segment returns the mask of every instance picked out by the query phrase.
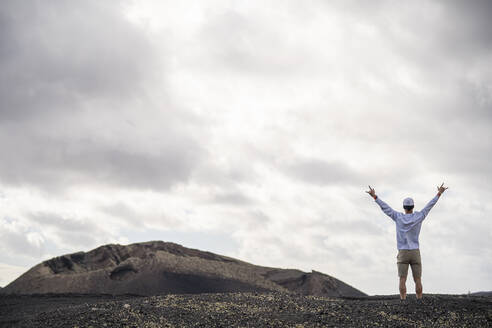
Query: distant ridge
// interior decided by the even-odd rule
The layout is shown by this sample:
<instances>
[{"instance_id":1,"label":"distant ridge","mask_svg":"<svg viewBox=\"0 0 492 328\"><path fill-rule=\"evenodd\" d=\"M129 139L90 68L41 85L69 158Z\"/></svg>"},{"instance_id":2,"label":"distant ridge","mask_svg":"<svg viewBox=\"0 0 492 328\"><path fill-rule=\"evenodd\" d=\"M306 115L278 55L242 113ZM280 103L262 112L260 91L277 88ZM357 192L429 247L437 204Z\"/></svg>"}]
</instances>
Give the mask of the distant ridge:
<instances>
[{"instance_id":1,"label":"distant ridge","mask_svg":"<svg viewBox=\"0 0 492 328\"><path fill-rule=\"evenodd\" d=\"M343 296L366 296L366 294L331 276L315 271L308 273L293 269L283 269L259 266L232 258L204 251L184 247L174 243L158 241L152 241L127 245L112 244L101 246L88 252L80 252L53 258L36 265L4 288L1 293L16 294L55 293L126 294L151 295L170 293L189 293L251 291L278 291L298 294L334 297Z\"/></svg>"},{"instance_id":2,"label":"distant ridge","mask_svg":"<svg viewBox=\"0 0 492 328\"><path fill-rule=\"evenodd\" d=\"M477 296L483 296L492 297L492 291L480 291L478 292L471 293L468 295Z\"/></svg>"}]
</instances>

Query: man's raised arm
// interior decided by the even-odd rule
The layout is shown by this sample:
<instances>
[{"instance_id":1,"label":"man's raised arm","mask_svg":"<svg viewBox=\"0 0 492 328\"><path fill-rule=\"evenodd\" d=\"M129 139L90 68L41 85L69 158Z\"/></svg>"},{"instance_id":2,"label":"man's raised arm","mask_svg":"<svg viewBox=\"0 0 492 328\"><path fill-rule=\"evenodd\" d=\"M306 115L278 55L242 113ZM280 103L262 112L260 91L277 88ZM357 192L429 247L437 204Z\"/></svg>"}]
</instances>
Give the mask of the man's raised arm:
<instances>
[{"instance_id":1,"label":"man's raised arm","mask_svg":"<svg viewBox=\"0 0 492 328\"><path fill-rule=\"evenodd\" d=\"M428 214L432 208L437 202L439 198L446 189L447 191L448 187L443 186L444 183L441 183L443 184L439 187L437 187L438 191L438 192L434 198L429 201L429 203L419 212L423 215L422 216L421 220L423 220Z\"/></svg>"},{"instance_id":2,"label":"man's raised arm","mask_svg":"<svg viewBox=\"0 0 492 328\"><path fill-rule=\"evenodd\" d=\"M385 214L389 216L392 220L396 221L397 213L397 212L393 210L390 206L383 201L375 194L375 190L369 186L369 191L365 191L373 197L376 202L381 208Z\"/></svg>"}]
</instances>

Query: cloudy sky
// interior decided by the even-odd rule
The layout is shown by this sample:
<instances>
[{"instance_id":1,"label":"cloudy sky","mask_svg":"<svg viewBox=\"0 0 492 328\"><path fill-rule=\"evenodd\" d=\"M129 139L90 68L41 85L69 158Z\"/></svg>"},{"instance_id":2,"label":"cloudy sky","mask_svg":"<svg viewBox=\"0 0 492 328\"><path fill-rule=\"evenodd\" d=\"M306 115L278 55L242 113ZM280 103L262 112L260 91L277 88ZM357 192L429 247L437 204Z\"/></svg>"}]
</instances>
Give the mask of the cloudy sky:
<instances>
[{"instance_id":1,"label":"cloudy sky","mask_svg":"<svg viewBox=\"0 0 492 328\"><path fill-rule=\"evenodd\" d=\"M397 294L396 241L394 224L365 192L369 183L381 198L400 211L403 198L412 196L419 210L435 195L438 185L443 182L450 187L425 220L420 237L424 293L462 293L492 289L492 185L492 33L492 7L489 1L284 1L44 1L11 1L2 1L0 15L0 286L5 286L28 268L54 256L94 248L103 244L163 240L239 258L260 265L321 271L336 277L369 294Z\"/></svg>"}]
</instances>

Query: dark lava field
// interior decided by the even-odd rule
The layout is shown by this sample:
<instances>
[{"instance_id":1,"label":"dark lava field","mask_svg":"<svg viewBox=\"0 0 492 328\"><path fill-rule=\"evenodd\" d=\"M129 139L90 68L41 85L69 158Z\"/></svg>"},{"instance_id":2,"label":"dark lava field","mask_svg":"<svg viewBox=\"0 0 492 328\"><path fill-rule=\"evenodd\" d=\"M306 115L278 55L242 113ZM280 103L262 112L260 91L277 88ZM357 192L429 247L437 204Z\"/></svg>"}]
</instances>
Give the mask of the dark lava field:
<instances>
[{"instance_id":1,"label":"dark lava field","mask_svg":"<svg viewBox=\"0 0 492 328\"><path fill-rule=\"evenodd\" d=\"M0 295L0 327L492 327L492 297L424 294L423 301L417 301L414 295L409 295L407 301L402 304L397 296L374 296L355 298L332 298L294 295L282 293L250 293L176 294L142 297L138 296L82 295L73 294L65 295L48 294L28 296Z\"/></svg>"}]
</instances>

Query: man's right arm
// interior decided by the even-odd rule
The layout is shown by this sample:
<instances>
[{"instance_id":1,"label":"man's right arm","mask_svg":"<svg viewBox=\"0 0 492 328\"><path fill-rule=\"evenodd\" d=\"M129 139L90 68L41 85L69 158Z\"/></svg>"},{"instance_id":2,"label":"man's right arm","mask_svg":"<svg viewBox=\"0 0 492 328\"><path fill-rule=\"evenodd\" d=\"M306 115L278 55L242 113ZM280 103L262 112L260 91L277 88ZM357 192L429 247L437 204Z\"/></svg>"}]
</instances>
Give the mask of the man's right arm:
<instances>
[{"instance_id":1,"label":"man's right arm","mask_svg":"<svg viewBox=\"0 0 492 328\"><path fill-rule=\"evenodd\" d=\"M444 187L444 182L442 185L437 187L438 191L434 198L430 200L428 204L420 211L420 218L418 219L418 223L419 222L423 221L433 207L437 202L441 196L448 188L449 187Z\"/></svg>"},{"instance_id":2,"label":"man's right arm","mask_svg":"<svg viewBox=\"0 0 492 328\"><path fill-rule=\"evenodd\" d=\"M422 220L425 218L434 205L435 205L442 194L443 193L448 189L448 187L444 187L444 183L442 183L442 185L437 187L438 191L436 196L421 210L422 216L423 214Z\"/></svg>"},{"instance_id":3,"label":"man's right arm","mask_svg":"<svg viewBox=\"0 0 492 328\"><path fill-rule=\"evenodd\" d=\"M421 215L422 215L421 220L424 220L432 208L437 202L441 194L439 192L438 194L434 196L434 198L430 200L426 206L420 211Z\"/></svg>"}]
</instances>

